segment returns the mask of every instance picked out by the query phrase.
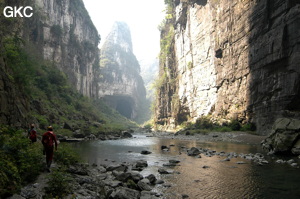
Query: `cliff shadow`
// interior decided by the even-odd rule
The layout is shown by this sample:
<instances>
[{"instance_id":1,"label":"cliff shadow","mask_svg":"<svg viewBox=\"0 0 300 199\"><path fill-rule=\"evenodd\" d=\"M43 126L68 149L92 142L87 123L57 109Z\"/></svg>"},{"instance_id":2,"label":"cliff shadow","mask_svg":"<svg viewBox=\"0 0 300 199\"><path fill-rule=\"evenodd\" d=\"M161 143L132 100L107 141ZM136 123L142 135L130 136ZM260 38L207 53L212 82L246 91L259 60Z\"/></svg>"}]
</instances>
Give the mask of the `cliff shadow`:
<instances>
[{"instance_id":1,"label":"cliff shadow","mask_svg":"<svg viewBox=\"0 0 300 199\"><path fill-rule=\"evenodd\" d=\"M255 5L249 16L249 20L250 32L248 40L249 46L249 72L250 80L248 84L248 89L247 93L248 99L248 107L247 112L251 121L256 124L258 133L262 135L267 135L270 131L274 122L278 118L283 117L300 118L300 39L300 2L295 0L289 0L285 1L277 0L268 0L266 1L254 1Z\"/></svg>"}]
</instances>

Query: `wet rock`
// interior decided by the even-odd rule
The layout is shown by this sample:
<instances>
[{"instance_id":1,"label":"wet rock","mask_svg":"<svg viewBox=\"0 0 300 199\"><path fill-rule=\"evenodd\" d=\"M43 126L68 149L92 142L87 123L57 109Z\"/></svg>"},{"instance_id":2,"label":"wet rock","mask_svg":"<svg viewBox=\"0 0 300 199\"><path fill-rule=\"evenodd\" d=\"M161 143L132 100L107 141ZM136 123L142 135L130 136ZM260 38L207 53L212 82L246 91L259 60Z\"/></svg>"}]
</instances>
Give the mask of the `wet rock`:
<instances>
[{"instance_id":1,"label":"wet rock","mask_svg":"<svg viewBox=\"0 0 300 199\"><path fill-rule=\"evenodd\" d=\"M140 160L135 163L135 167L139 168L143 168L148 166L148 165L147 161L143 160Z\"/></svg>"},{"instance_id":2,"label":"wet rock","mask_svg":"<svg viewBox=\"0 0 300 199\"><path fill-rule=\"evenodd\" d=\"M179 160L175 160L171 159L173 160L169 160L169 163L173 163L176 164L180 162Z\"/></svg>"},{"instance_id":3,"label":"wet rock","mask_svg":"<svg viewBox=\"0 0 300 199\"><path fill-rule=\"evenodd\" d=\"M226 158L222 160L220 161L230 161L230 158Z\"/></svg>"},{"instance_id":4,"label":"wet rock","mask_svg":"<svg viewBox=\"0 0 300 199\"><path fill-rule=\"evenodd\" d=\"M182 198L185 199L185 198L189 198L190 197L186 194L182 194Z\"/></svg>"},{"instance_id":5,"label":"wet rock","mask_svg":"<svg viewBox=\"0 0 300 199\"><path fill-rule=\"evenodd\" d=\"M136 199L140 198L140 192L136 190L124 187L119 187L111 193L109 197L109 198L114 199Z\"/></svg>"},{"instance_id":6,"label":"wet rock","mask_svg":"<svg viewBox=\"0 0 300 199\"><path fill-rule=\"evenodd\" d=\"M117 172L113 171L115 172L113 173L116 179L123 182L127 182L129 180L127 179L132 179L132 177L131 173Z\"/></svg>"},{"instance_id":7,"label":"wet rock","mask_svg":"<svg viewBox=\"0 0 300 199\"><path fill-rule=\"evenodd\" d=\"M193 147L189 150L188 151L188 156L195 156L200 154L200 152L198 148Z\"/></svg>"},{"instance_id":8,"label":"wet rock","mask_svg":"<svg viewBox=\"0 0 300 199\"><path fill-rule=\"evenodd\" d=\"M138 182L139 180L143 179L143 177L139 172L133 171L128 172L130 173L132 178L134 182Z\"/></svg>"},{"instance_id":9,"label":"wet rock","mask_svg":"<svg viewBox=\"0 0 300 199\"><path fill-rule=\"evenodd\" d=\"M132 138L133 137L132 134L127 131L122 131L121 136L123 138Z\"/></svg>"},{"instance_id":10,"label":"wet rock","mask_svg":"<svg viewBox=\"0 0 300 199\"><path fill-rule=\"evenodd\" d=\"M119 171L126 172L128 169L129 168L125 165L118 164L114 165L110 165L106 167L106 170L109 171Z\"/></svg>"},{"instance_id":11,"label":"wet rock","mask_svg":"<svg viewBox=\"0 0 300 199\"><path fill-rule=\"evenodd\" d=\"M160 174L170 174L170 172L162 168L159 168L158 171Z\"/></svg>"},{"instance_id":12,"label":"wet rock","mask_svg":"<svg viewBox=\"0 0 300 199\"><path fill-rule=\"evenodd\" d=\"M155 176L156 175L151 174L145 177L149 180L150 184L155 184L155 183L157 180Z\"/></svg>"},{"instance_id":13,"label":"wet rock","mask_svg":"<svg viewBox=\"0 0 300 199\"><path fill-rule=\"evenodd\" d=\"M140 154L147 155L152 153L152 152L145 150L144 150L140 152L142 153Z\"/></svg>"},{"instance_id":14,"label":"wet rock","mask_svg":"<svg viewBox=\"0 0 300 199\"><path fill-rule=\"evenodd\" d=\"M149 184L150 184L150 181L146 178L145 178L141 180L137 183L138 188L139 187L141 191L146 190L144 191L148 191L152 190L152 189Z\"/></svg>"}]
</instances>

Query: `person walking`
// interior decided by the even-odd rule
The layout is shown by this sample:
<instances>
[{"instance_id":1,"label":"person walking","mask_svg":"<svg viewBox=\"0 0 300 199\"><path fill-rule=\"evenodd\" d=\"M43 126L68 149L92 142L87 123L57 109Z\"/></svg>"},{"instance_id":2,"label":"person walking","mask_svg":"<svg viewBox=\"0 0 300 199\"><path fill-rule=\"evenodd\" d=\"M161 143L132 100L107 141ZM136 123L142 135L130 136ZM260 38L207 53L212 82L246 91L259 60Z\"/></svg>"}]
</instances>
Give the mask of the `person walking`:
<instances>
[{"instance_id":1,"label":"person walking","mask_svg":"<svg viewBox=\"0 0 300 199\"><path fill-rule=\"evenodd\" d=\"M35 126L36 125L32 124L31 123L30 128L28 131L28 137L31 141L33 143L37 141L37 131L35 130Z\"/></svg>"},{"instance_id":2,"label":"person walking","mask_svg":"<svg viewBox=\"0 0 300 199\"><path fill-rule=\"evenodd\" d=\"M55 150L57 150L57 140L56 136L53 131L53 127L52 126L48 126L47 130L48 131L44 133L42 137L42 143L44 147L44 149L46 156L47 171L50 172L50 168L52 163L54 151L54 144L55 146Z\"/></svg>"}]
</instances>

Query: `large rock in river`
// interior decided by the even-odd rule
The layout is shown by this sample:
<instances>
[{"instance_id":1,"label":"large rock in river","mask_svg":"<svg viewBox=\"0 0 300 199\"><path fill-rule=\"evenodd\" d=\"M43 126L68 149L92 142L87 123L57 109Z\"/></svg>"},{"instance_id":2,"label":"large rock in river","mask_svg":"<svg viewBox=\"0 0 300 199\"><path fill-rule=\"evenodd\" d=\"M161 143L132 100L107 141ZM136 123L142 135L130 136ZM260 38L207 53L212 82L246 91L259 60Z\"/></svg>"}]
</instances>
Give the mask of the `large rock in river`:
<instances>
[{"instance_id":1,"label":"large rock in river","mask_svg":"<svg viewBox=\"0 0 300 199\"><path fill-rule=\"evenodd\" d=\"M275 121L271 134L264 140L261 142L263 148L275 153L292 153L296 155L300 155L300 120L287 118L280 118Z\"/></svg>"}]
</instances>

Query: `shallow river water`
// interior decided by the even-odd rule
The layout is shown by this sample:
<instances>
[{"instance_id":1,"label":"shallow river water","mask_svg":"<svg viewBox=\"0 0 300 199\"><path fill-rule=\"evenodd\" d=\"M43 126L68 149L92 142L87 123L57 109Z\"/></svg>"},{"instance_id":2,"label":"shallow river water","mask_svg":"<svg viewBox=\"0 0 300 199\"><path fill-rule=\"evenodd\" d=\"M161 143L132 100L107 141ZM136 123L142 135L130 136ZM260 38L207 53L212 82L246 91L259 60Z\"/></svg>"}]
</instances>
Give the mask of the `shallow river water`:
<instances>
[{"instance_id":1,"label":"shallow river water","mask_svg":"<svg viewBox=\"0 0 300 199\"><path fill-rule=\"evenodd\" d=\"M300 198L300 169L293 168L287 164L278 164L270 158L266 159L271 163L263 166L260 166L253 162L239 157L233 158L229 161L222 161L225 157L218 156L208 157L201 154L202 158L187 156L184 148L199 147L213 150L228 152L245 153L243 154L262 152L259 145L251 145L221 142L217 143L205 143L197 141L172 139L152 137L147 137L144 135L134 135L135 138L118 140L96 141L89 141L75 144L84 160L91 164L108 164L112 161L116 163L129 162L134 162L138 160L146 160L149 166L140 173L144 176L154 174L157 178L165 181L164 185L158 185L152 190L163 194L163 198L182 198L183 193L187 195L192 199L205 198L290 198ZM158 170L171 159L180 160L179 166L173 167L163 167L175 173L169 174L159 175ZM170 151L161 151L161 145L175 145L170 147ZM139 154L143 150L148 150L153 153L146 155ZM242 161L247 164L237 164L238 161ZM167 188L165 185L172 185ZM295 160L299 162L295 156Z\"/></svg>"}]
</instances>

